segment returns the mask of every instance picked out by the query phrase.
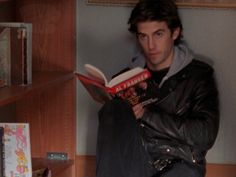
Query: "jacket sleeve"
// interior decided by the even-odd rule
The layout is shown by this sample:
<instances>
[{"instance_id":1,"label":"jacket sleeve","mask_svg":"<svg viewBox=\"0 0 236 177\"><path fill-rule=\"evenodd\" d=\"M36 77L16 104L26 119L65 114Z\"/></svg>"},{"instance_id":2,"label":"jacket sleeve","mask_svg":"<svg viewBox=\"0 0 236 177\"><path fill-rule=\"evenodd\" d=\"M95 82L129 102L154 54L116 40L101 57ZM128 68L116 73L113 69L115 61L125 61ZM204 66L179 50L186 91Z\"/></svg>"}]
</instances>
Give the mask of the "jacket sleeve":
<instances>
[{"instance_id":1,"label":"jacket sleeve","mask_svg":"<svg viewBox=\"0 0 236 177\"><path fill-rule=\"evenodd\" d=\"M147 109L142 119L143 122L152 130L157 137L165 139L173 139L184 144L200 149L205 150L211 148L215 141L218 132L219 124L219 106L218 93L212 69L204 74L201 74L201 77L197 77L194 82L194 86L192 87L190 104L186 102L184 110L186 116L179 116L176 114L172 114L164 109L159 109L157 104L155 109Z\"/></svg>"}]
</instances>

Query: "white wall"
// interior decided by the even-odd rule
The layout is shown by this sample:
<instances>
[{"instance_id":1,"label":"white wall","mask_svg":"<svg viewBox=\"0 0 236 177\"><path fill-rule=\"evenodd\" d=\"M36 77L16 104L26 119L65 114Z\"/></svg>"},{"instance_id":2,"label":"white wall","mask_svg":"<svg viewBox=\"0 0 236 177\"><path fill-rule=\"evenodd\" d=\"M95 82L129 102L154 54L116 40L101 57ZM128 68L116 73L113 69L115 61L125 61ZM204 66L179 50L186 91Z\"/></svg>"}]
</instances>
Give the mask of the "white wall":
<instances>
[{"instance_id":1,"label":"white wall","mask_svg":"<svg viewBox=\"0 0 236 177\"><path fill-rule=\"evenodd\" d=\"M216 70L216 74L219 87L221 104L221 118L220 129L216 144L207 156L209 162L226 163L236 163L236 151L234 150L236 146L235 136L236 132L235 128L236 126L236 71L234 70L236 63L236 10L196 9L180 9L180 14L183 20L184 32L184 36L189 45L198 55L211 62ZM82 66L85 63L91 63L101 68L109 77L127 65L134 49L133 41L133 37L127 30L127 20L129 16L131 8L127 7L101 6L89 6L83 1L78 1L77 23L77 41L78 45L77 52L77 60L78 70L83 71ZM77 125L77 154L84 155L94 155L96 150L97 116L97 112L101 106L92 100L79 82L78 84Z\"/></svg>"}]
</instances>

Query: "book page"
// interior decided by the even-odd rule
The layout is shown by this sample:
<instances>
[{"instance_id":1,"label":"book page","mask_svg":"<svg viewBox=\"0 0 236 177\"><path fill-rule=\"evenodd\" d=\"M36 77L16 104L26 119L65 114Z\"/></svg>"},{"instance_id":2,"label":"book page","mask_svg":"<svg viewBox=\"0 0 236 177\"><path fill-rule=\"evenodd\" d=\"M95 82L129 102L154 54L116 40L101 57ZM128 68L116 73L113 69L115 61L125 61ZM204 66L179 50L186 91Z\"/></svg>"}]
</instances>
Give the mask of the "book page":
<instances>
[{"instance_id":1,"label":"book page","mask_svg":"<svg viewBox=\"0 0 236 177\"><path fill-rule=\"evenodd\" d=\"M140 67L135 67L137 68L132 69L121 74L112 79L106 86L108 87L112 87L117 84L130 78L138 74L139 73L141 73L144 69Z\"/></svg>"},{"instance_id":2,"label":"book page","mask_svg":"<svg viewBox=\"0 0 236 177\"><path fill-rule=\"evenodd\" d=\"M87 73L90 77L92 77L100 83L104 85L107 85L108 82L107 79L101 70L100 70L94 66L90 64L85 64L84 67Z\"/></svg>"}]
</instances>

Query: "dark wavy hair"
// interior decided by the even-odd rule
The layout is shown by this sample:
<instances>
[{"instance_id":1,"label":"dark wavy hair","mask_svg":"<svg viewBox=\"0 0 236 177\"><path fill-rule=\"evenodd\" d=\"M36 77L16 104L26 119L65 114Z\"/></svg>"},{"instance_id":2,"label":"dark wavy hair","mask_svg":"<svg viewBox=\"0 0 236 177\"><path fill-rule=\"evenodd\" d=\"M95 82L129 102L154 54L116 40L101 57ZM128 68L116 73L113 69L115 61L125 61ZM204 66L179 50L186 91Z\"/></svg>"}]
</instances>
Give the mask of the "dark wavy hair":
<instances>
[{"instance_id":1,"label":"dark wavy hair","mask_svg":"<svg viewBox=\"0 0 236 177\"><path fill-rule=\"evenodd\" d=\"M179 16L177 7L174 1L172 0L140 0L136 5L132 11L130 17L128 21L129 27L129 31L132 33L137 34L137 25L139 22L152 21L166 22L171 32L173 33L175 29L179 27L180 29L180 34L176 40L175 41L175 45L177 45L180 41L182 37L182 31L183 29L181 21Z\"/></svg>"}]
</instances>

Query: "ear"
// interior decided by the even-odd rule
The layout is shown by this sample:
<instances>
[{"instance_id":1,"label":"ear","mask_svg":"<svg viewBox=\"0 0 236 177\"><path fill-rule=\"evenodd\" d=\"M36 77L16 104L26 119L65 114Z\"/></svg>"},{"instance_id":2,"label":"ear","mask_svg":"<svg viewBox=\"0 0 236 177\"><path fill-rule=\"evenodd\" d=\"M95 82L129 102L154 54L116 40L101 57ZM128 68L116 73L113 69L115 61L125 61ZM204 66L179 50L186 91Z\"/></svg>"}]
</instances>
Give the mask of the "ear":
<instances>
[{"instance_id":1,"label":"ear","mask_svg":"<svg viewBox=\"0 0 236 177\"><path fill-rule=\"evenodd\" d=\"M172 38L173 40L177 39L180 34L180 28L178 27L179 28L175 28L172 34Z\"/></svg>"}]
</instances>

